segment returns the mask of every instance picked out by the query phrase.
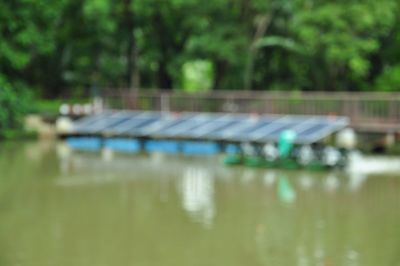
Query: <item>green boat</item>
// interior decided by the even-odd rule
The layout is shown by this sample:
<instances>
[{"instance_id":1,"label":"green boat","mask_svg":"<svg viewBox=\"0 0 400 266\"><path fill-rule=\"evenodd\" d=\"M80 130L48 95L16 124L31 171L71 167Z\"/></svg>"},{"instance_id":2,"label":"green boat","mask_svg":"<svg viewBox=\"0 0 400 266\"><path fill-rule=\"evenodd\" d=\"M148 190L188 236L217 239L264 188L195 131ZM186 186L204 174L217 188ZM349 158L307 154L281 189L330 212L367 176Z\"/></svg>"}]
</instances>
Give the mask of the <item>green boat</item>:
<instances>
[{"instance_id":1,"label":"green boat","mask_svg":"<svg viewBox=\"0 0 400 266\"><path fill-rule=\"evenodd\" d=\"M300 167L299 163L295 160L290 158L283 158L285 159L280 159L278 163L279 167L283 169L288 169L290 170L295 169L299 169Z\"/></svg>"},{"instance_id":2,"label":"green boat","mask_svg":"<svg viewBox=\"0 0 400 266\"><path fill-rule=\"evenodd\" d=\"M256 156L249 156L244 158L244 165L251 167L264 167L265 165L265 160L263 158Z\"/></svg>"},{"instance_id":3,"label":"green boat","mask_svg":"<svg viewBox=\"0 0 400 266\"><path fill-rule=\"evenodd\" d=\"M229 154L225 156L224 160L224 164L227 165L238 165L243 163L243 159L241 155L237 154Z\"/></svg>"}]
</instances>

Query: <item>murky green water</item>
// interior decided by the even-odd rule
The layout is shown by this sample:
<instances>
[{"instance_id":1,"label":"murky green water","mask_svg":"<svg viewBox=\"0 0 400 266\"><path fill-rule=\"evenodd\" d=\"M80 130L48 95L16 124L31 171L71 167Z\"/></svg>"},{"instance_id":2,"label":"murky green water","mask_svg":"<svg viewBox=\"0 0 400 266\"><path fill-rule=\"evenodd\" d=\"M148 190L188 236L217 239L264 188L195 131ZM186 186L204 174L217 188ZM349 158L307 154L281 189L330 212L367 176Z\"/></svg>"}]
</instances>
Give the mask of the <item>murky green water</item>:
<instances>
[{"instance_id":1,"label":"murky green water","mask_svg":"<svg viewBox=\"0 0 400 266\"><path fill-rule=\"evenodd\" d=\"M352 173L322 173L236 168L228 168L221 165L220 158L152 155L108 156L86 153L71 153L65 148L48 143L28 143L24 144L0 144L0 265L42 266L46 265L69 266L106 266L144 265L148 266L229 265L291 265L400 265L400 173L396 174L400 159L370 158L358 166L358 170ZM379 171L394 168L385 175Z\"/></svg>"}]
</instances>

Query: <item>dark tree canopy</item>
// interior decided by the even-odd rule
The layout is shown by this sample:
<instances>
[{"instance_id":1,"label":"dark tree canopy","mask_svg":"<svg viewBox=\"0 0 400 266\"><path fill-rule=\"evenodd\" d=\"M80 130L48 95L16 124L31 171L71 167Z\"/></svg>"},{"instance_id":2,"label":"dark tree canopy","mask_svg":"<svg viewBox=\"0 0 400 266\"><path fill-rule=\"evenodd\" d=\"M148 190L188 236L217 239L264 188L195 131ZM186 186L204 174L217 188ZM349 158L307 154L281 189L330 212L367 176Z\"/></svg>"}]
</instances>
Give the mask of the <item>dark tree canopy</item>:
<instances>
[{"instance_id":1,"label":"dark tree canopy","mask_svg":"<svg viewBox=\"0 0 400 266\"><path fill-rule=\"evenodd\" d=\"M310 0L215 0L211 1L191 0L28 0L0 1L0 79L6 84L29 88L39 97L56 97L65 93L74 95L93 87L102 88L139 88L185 89L183 66L191 62L208 62L212 71L207 72L211 81L210 89L305 90L357 91L368 90L396 91L400 86L400 63L399 2L395 0L330 1Z\"/></svg>"}]
</instances>

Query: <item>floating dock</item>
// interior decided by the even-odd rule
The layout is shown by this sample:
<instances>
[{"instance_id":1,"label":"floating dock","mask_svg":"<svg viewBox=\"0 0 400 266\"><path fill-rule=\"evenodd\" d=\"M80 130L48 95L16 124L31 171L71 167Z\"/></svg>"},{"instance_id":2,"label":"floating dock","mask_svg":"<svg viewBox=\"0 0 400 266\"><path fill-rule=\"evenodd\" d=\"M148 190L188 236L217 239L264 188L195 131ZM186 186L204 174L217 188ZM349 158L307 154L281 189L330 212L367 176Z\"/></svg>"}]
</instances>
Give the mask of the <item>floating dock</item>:
<instances>
[{"instance_id":1,"label":"floating dock","mask_svg":"<svg viewBox=\"0 0 400 266\"><path fill-rule=\"evenodd\" d=\"M270 149L272 144L276 147L283 132L292 132L295 136L292 141L294 146L303 148L320 143L325 139L348 126L349 122L346 117L330 116L273 115L238 114L224 113L172 113L137 111L114 111L110 110L74 121L71 131L64 135L71 147L78 149L97 150L104 148L125 152L135 152L142 151L153 152L158 151L171 153L202 154L226 153L240 157L244 155L252 157L263 157L263 149L268 144Z\"/></svg>"}]
</instances>

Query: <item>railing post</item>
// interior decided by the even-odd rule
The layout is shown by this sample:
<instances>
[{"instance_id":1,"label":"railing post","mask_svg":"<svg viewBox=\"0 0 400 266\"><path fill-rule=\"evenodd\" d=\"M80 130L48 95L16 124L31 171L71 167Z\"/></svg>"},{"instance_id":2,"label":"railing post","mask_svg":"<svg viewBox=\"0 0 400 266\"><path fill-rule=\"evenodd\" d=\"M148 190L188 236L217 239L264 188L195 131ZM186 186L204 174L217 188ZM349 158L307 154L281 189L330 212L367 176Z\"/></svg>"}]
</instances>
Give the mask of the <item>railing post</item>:
<instances>
[{"instance_id":1,"label":"railing post","mask_svg":"<svg viewBox=\"0 0 400 266\"><path fill-rule=\"evenodd\" d=\"M357 121L362 120L361 118L360 120L360 112L359 107L360 109L359 99L352 99L352 118Z\"/></svg>"},{"instance_id":2,"label":"railing post","mask_svg":"<svg viewBox=\"0 0 400 266\"><path fill-rule=\"evenodd\" d=\"M396 100L390 100L387 105L388 105L389 110L388 111L389 117L388 122L390 122L394 123L398 122L396 118L397 118L396 115L396 109L397 109L395 104L396 102Z\"/></svg>"},{"instance_id":3,"label":"railing post","mask_svg":"<svg viewBox=\"0 0 400 266\"><path fill-rule=\"evenodd\" d=\"M170 99L169 94L164 92L164 93L161 94L161 96L160 100L161 104L160 103L161 107L161 112L165 114L170 112Z\"/></svg>"}]
</instances>

